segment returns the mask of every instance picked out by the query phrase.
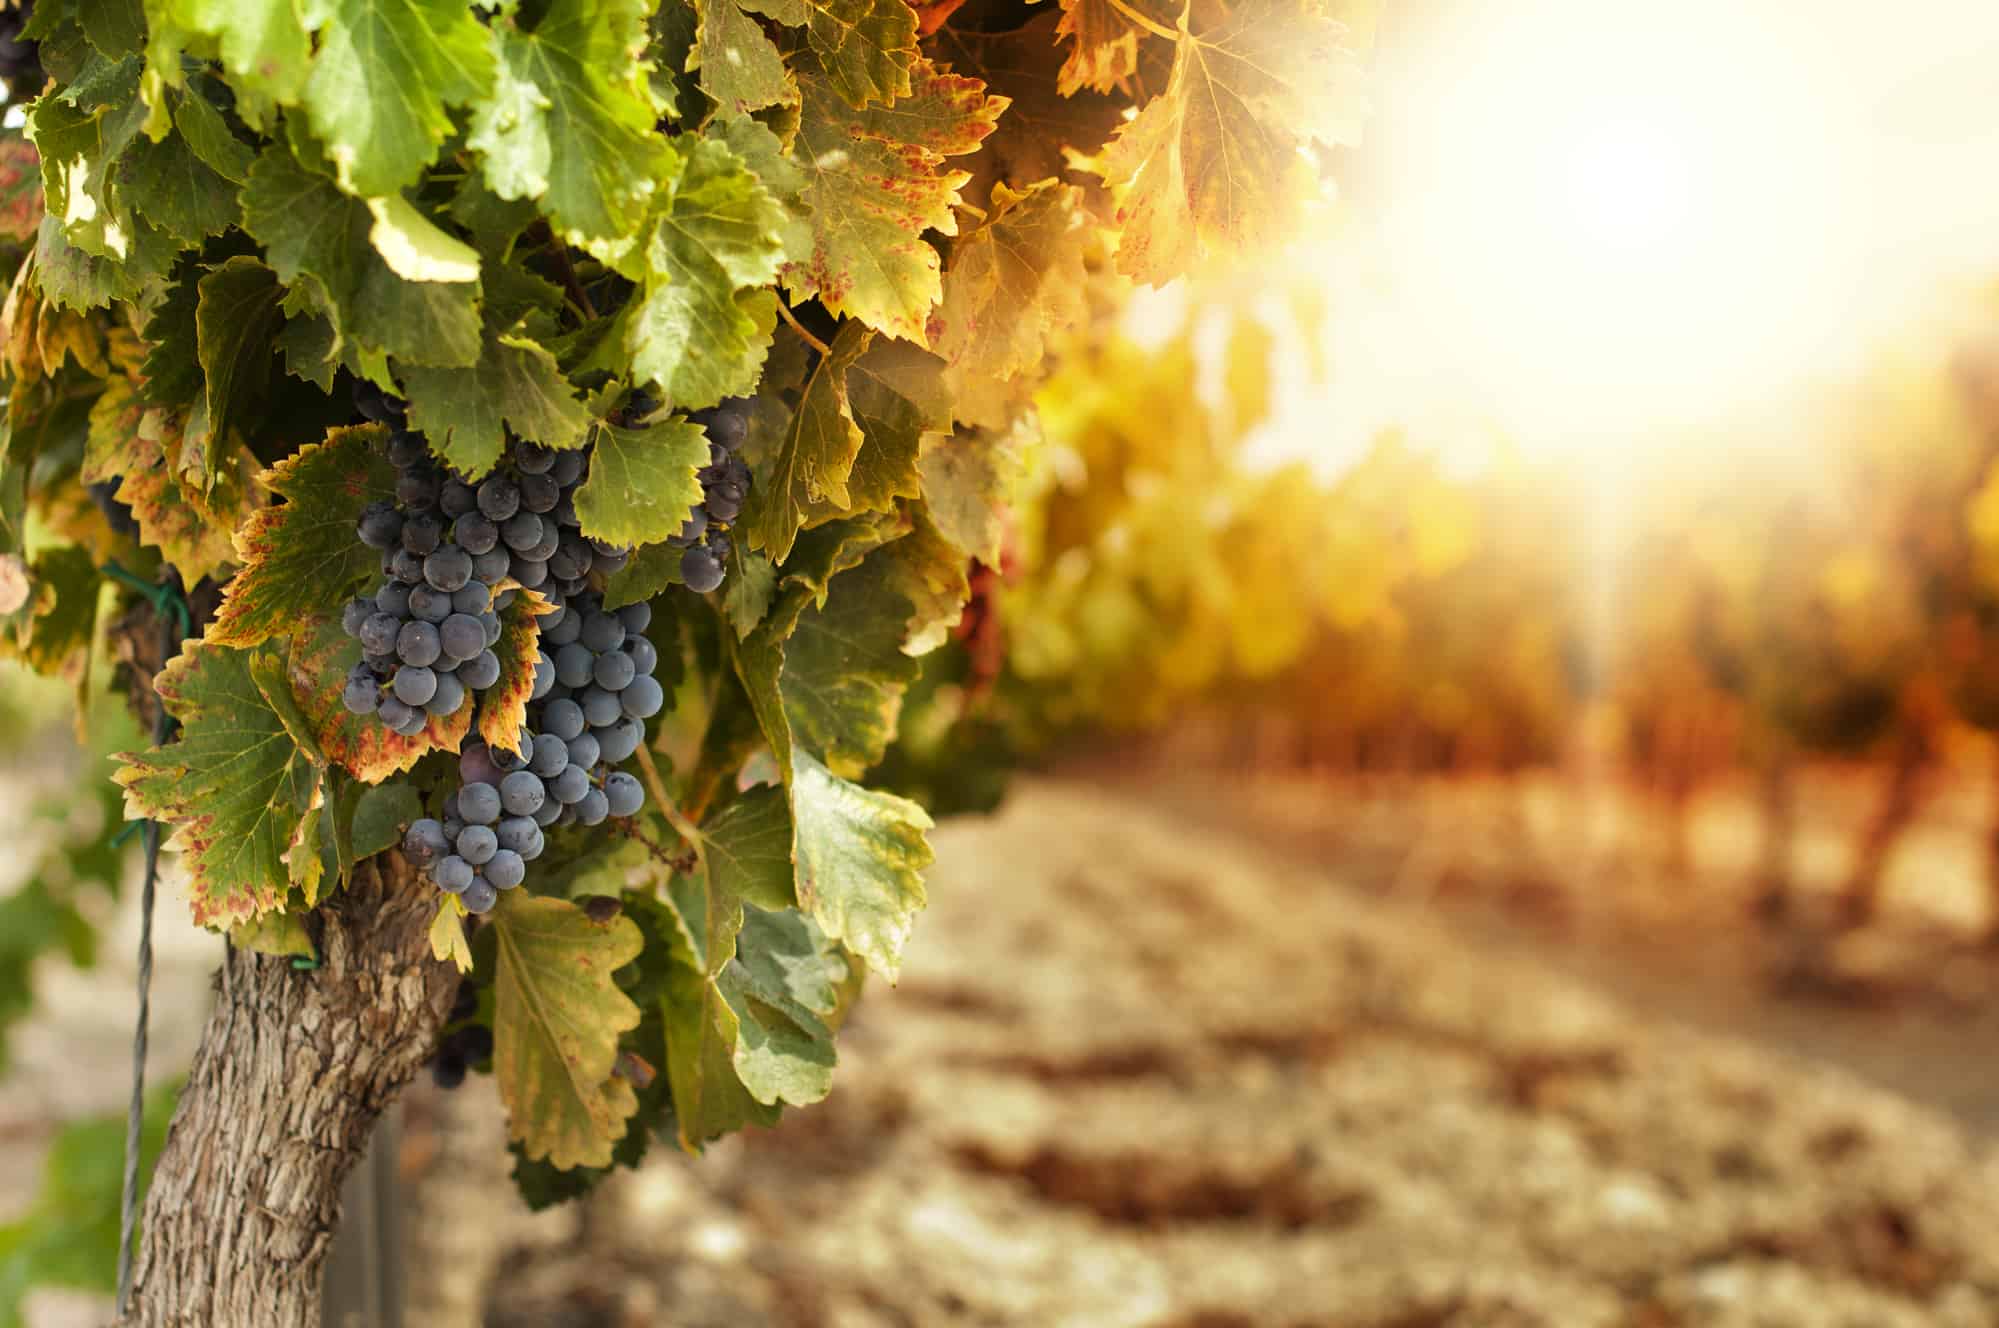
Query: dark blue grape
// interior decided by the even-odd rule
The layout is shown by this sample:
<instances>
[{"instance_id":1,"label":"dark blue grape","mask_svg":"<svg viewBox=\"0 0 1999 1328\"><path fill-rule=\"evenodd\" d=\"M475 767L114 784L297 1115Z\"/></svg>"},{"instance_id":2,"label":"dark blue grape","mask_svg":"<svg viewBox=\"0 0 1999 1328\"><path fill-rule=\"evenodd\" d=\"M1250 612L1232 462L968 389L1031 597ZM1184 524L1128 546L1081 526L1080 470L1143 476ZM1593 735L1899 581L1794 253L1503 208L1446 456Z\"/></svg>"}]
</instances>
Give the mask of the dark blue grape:
<instances>
[{"instance_id":1,"label":"dark blue grape","mask_svg":"<svg viewBox=\"0 0 1999 1328\"><path fill-rule=\"evenodd\" d=\"M579 800L590 787L587 771L574 764L568 766L546 784L547 795L565 807Z\"/></svg>"},{"instance_id":2,"label":"dark blue grape","mask_svg":"<svg viewBox=\"0 0 1999 1328\"><path fill-rule=\"evenodd\" d=\"M492 757L495 764L504 774L527 768L527 760L523 755L503 746L497 746L492 749Z\"/></svg>"},{"instance_id":3,"label":"dark blue grape","mask_svg":"<svg viewBox=\"0 0 1999 1328\"><path fill-rule=\"evenodd\" d=\"M632 775L621 770L608 775L603 788L610 816L627 817L639 812L644 802L643 785Z\"/></svg>"},{"instance_id":4,"label":"dark blue grape","mask_svg":"<svg viewBox=\"0 0 1999 1328\"><path fill-rule=\"evenodd\" d=\"M490 610L476 615L481 625L486 646L490 647L497 643L502 634L502 625L496 613Z\"/></svg>"},{"instance_id":5,"label":"dark blue grape","mask_svg":"<svg viewBox=\"0 0 1999 1328\"><path fill-rule=\"evenodd\" d=\"M521 509L539 514L551 511L560 499L560 488L550 476L524 473L518 479Z\"/></svg>"},{"instance_id":6,"label":"dark blue grape","mask_svg":"<svg viewBox=\"0 0 1999 1328\"><path fill-rule=\"evenodd\" d=\"M495 473L478 485L477 502L480 512L495 522L505 522L517 513L520 503L519 489L510 477Z\"/></svg>"},{"instance_id":7,"label":"dark blue grape","mask_svg":"<svg viewBox=\"0 0 1999 1328\"><path fill-rule=\"evenodd\" d=\"M652 619L652 611L649 603L641 601L618 608L615 612L617 616L629 635L636 637L648 628Z\"/></svg>"},{"instance_id":8,"label":"dark blue grape","mask_svg":"<svg viewBox=\"0 0 1999 1328\"><path fill-rule=\"evenodd\" d=\"M624 716L610 726L592 730L600 745L600 759L609 764L617 764L629 758L637 749L643 737L643 727L639 721L628 716Z\"/></svg>"},{"instance_id":9,"label":"dark blue grape","mask_svg":"<svg viewBox=\"0 0 1999 1328\"><path fill-rule=\"evenodd\" d=\"M437 686L437 676L431 668L415 665L405 665L396 672L392 684L397 698L411 706L424 706L435 694Z\"/></svg>"},{"instance_id":10,"label":"dark blue grape","mask_svg":"<svg viewBox=\"0 0 1999 1328\"><path fill-rule=\"evenodd\" d=\"M580 701L586 720L593 727L607 727L615 722L623 713L619 693L612 693L593 685L582 693Z\"/></svg>"},{"instance_id":11,"label":"dark blue grape","mask_svg":"<svg viewBox=\"0 0 1999 1328\"><path fill-rule=\"evenodd\" d=\"M459 770L462 784L488 784L497 786L503 774L493 760L490 748L482 741L474 739L465 743L459 755Z\"/></svg>"},{"instance_id":12,"label":"dark blue grape","mask_svg":"<svg viewBox=\"0 0 1999 1328\"><path fill-rule=\"evenodd\" d=\"M453 542L475 556L486 553L499 544L499 526L481 514L474 512L460 516L452 523L451 534Z\"/></svg>"},{"instance_id":13,"label":"dark blue grape","mask_svg":"<svg viewBox=\"0 0 1999 1328\"><path fill-rule=\"evenodd\" d=\"M623 643L626 633L624 625L616 615L595 610L585 616L580 637L581 642L592 651L600 653L617 649Z\"/></svg>"},{"instance_id":14,"label":"dark blue grape","mask_svg":"<svg viewBox=\"0 0 1999 1328\"><path fill-rule=\"evenodd\" d=\"M437 628L428 621L412 621L402 625L395 642L396 654L403 664L425 666L433 664L440 658L441 646Z\"/></svg>"},{"instance_id":15,"label":"dark blue grape","mask_svg":"<svg viewBox=\"0 0 1999 1328\"><path fill-rule=\"evenodd\" d=\"M718 486L707 493L703 503L710 518L715 522L725 524L733 522L739 518L743 497L726 486Z\"/></svg>"},{"instance_id":16,"label":"dark blue grape","mask_svg":"<svg viewBox=\"0 0 1999 1328\"><path fill-rule=\"evenodd\" d=\"M563 805L551 795L541 808L532 817L538 828L544 828L552 824L560 815Z\"/></svg>"},{"instance_id":17,"label":"dark blue grape","mask_svg":"<svg viewBox=\"0 0 1999 1328\"><path fill-rule=\"evenodd\" d=\"M528 769L545 780L559 773L569 763L568 748L564 740L551 733L544 732L536 736L533 743Z\"/></svg>"},{"instance_id":18,"label":"dark blue grape","mask_svg":"<svg viewBox=\"0 0 1999 1328\"><path fill-rule=\"evenodd\" d=\"M572 699L554 699L545 704L542 711L541 730L552 734L565 742L581 733L585 726L585 715L580 705Z\"/></svg>"},{"instance_id":19,"label":"dark blue grape","mask_svg":"<svg viewBox=\"0 0 1999 1328\"><path fill-rule=\"evenodd\" d=\"M519 551L522 557L534 562L547 562L560 547L561 527L552 522L544 520L542 533L539 539L530 547Z\"/></svg>"},{"instance_id":20,"label":"dark blue grape","mask_svg":"<svg viewBox=\"0 0 1999 1328\"><path fill-rule=\"evenodd\" d=\"M376 384L363 379L355 382L352 392L354 406L364 419L375 423L398 424L403 420L405 408L401 402L392 397Z\"/></svg>"},{"instance_id":21,"label":"dark blue grape","mask_svg":"<svg viewBox=\"0 0 1999 1328\"><path fill-rule=\"evenodd\" d=\"M639 675L650 675L655 672L657 665L657 650L647 638L635 635L628 640L625 648L633 662L635 673Z\"/></svg>"},{"instance_id":22,"label":"dark blue grape","mask_svg":"<svg viewBox=\"0 0 1999 1328\"><path fill-rule=\"evenodd\" d=\"M487 863L498 849L496 831L489 824L469 824L458 836L455 845L458 855L476 868Z\"/></svg>"},{"instance_id":23,"label":"dark blue grape","mask_svg":"<svg viewBox=\"0 0 1999 1328\"><path fill-rule=\"evenodd\" d=\"M342 611L342 627L346 635L358 638L362 626L378 607L373 600L363 597L358 597L347 602Z\"/></svg>"},{"instance_id":24,"label":"dark blue grape","mask_svg":"<svg viewBox=\"0 0 1999 1328\"><path fill-rule=\"evenodd\" d=\"M554 450L537 443L522 442L516 445L512 452L515 468L524 476L545 476L555 464L557 454Z\"/></svg>"},{"instance_id":25,"label":"dark blue grape","mask_svg":"<svg viewBox=\"0 0 1999 1328\"><path fill-rule=\"evenodd\" d=\"M577 641L581 634L582 614L573 607L567 607L551 622L544 620L541 632L541 639L544 647L558 647Z\"/></svg>"},{"instance_id":26,"label":"dark blue grape","mask_svg":"<svg viewBox=\"0 0 1999 1328\"><path fill-rule=\"evenodd\" d=\"M601 789L592 788L574 805L578 822L586 826L593 826L599 824L609 816L609 804L605 793Z\"/></svg>"},{"instance_id":27,"label":"dark blue grape","mask_svg":"<svg viewBox=\"0 0 1999 1328\"><path fill-rule=\"evenodd\" d=\"M487 645L485 629L478 618L461 613L452 613L439 626L442 653L455 660L468 660L479 654Z\"/></svg>"},{"instance_id":28,"label":"dark blue grape","mask_svg":"<svg viewBox=\"0 0 1999 1328\"><path fill-rule=\"evenodd\" d=\"M704 546L698 546L684 551L679 569L683 582L693 591L704 594L712 591L720 586L724 578L723 566L710 549Z\"/></svg>"},{"instance_id":29,"label":"dark blue grape","mask_svg":"<svg viewBox=\"0 0 1999 1328\"><path fill-rule=\"evenodd\" d=\"M457 518L476 509L476 494L472 487L460 479L450 477L441 487L439 497L439 509L446 518Z\"/></svg>"},{"instance_id":30,"label":"dark blue grape","mask_svg":"<svg viewBox=\"0 0 1999 1328\"><path fill-rule=\"evenodd\" d=\"M526 589L540 589L548 579L548 570L545 562L527 561L516 554L511 569L511 575Z\"/></svg>"},{"instance_id":31,"label":"dark blue grape","mask_svg":"<svg viewBox=\"0 0 1999 1328\"><path fill-rule=\"evenodd\" d=\"M566 745L569 763L587 770L595 766L601 757L601 750L598 738L591 732L586 731L569 740Z\"/></svg>"},{"instance_id":32,"label":"dark blue grape","mask_svg":"<svg viewBox=\"0 0 1999 1328\"><path fill-rule=\"evenodd\" d=\"M373 603L376 610L400 618L408 616L411 587L397 581L389 581L378 589Z\"/></svg>"},{"instance_id":33,"label":"dark blue grape","mask_svg":"<svg viewBox=\"0 0 1999 1328\"><path fill-rule=\"evenodd\" d=\"M530 814L504 817L496 826L496 835L500 847L517 853L539 836L538 829Z\"/></svg>"},{"instance_id":34,"label":"dark blue grape","mask_svg":"<svg viewBox=\"0 0 1999 1328\"><path fill-rule=\"evenodd\" d=\"M520 769L506 775L500 786L503 809L513 816L529 816L541 806L546 796L542 780L529 769Z\"/></svg>"},{"instance_id":35,"label":"dark blue grape","mask_svg":"<svg viewBox=\"0 0 1999 1328\"><path fill-rule=\"evenodd\" d=\"M357 523L357 536L363 544L372 549L386 551L397 547L404 522L402 516L391 503L378 500L369 504L363 511Z\"/></svg>"},{"instance_id":36,"label":"dark blue grape","mask_svg":"<svg viewBox=\"0 0 1999 1328\"><path fill-rule=\"evenodd\" d=\"M617 650L598 655L593 666L593 676L597 685L609 692L620 692L633 681L637 673L636 665L631 655L622 650Z\"/></svg>"},{"instance_id":37,"label":"dark blue grape","mask_svg":"<svg viewBox=\"0 0 1999 1328\"><path fill-rule=\"evenodd\" d=\"M556 453L549 472L558 484L566 488L573 486L582 478L586 465L586 458L582 450L567 450Z\"/></svg>"},{"instance_id":38,"label":"dark blue grape","mask_svg":"<svg viewBox=\"0 0 1999 1328\"><path fill-rule=\"evenodd\" d=\"M475 876L462 892L460 897L469 914L482 915L490 911L495 906L498 896L497 889L484 876Z\"/></svg>"},{"instance_id":39,"label":"dark blue grape","mask_svg":"<svg viewBox=\"0 0 1999 1328\"><path fill-rule=\"evenodd\" d=\"M471 883L475 873L472 865L456 854L451 854L442 858L432 872L433 878L440 887L449 892L459 892Z\"/></svg>"},{"instance_id":40,"label":"dark blue grape","mask_svg":"<svg viewBox=\"0 0 1999 1328\"><path fill-rule=\"evenodd\" d=\"M390 436L388 443L388 454L391 461L398 469L407 470L425 463L428 454L426 444L422 435L399 427Z\"/></svg>"},{"instance_id":41,"label":"dark blue grape","mask_svg":"<svg viewBox=\"0 0 1999 1328\"><path fill-rule=\"evenodd\" d=\"M658 713L664 702L664 692L657 680L648 675L639 675L621 692L617 694L617 699L623 712L637 720L647 719Z\"/></svg>"},{"instance_id":42,"label":"dark blue grape","mask_svg":"<svg viewBox=\"0 0 1999 1328\"><path fill-rule=\"evenodd\" d=\"M365 652L376 655L394 653L398 634L403 625L402 619L383 612L374 612L362 624L358 637Z\"/></svg>"},{"instance_id":43,"label":"dark blue grape","mask_svg":"<svg viewBox=\"0 0 1999 1328\"><path fill-rule=\"evenodd\" d=\"M548 654L544 651L538 653L530 699L537 701L545 699L556 684L555 666Z\"/></svg>"},{"instance_id":44,"label":"dark blue grape","mask_svg":"<svg viewBox=\"0 0 1999 1328\"><path fill-rule=\"evenodd\" d=\"M482 874L498 889L505 890L517 887L523 882L525 875L525 861L518 852L500 847L484 866Z\"/></svg>"},{"instance_id":45,"label":"dark blue grape","mask_svg":"<svg viewBox=\"0 0 1999 1328\"><path fill-rule=\"evenodd\" d=\"M364 664L349 672L343 685L342 701L346 709L355 714L371 714L378 709L381 699L380 684L374 674Z\"/></svg>"},{"instance_id":46,"label":"dark blue grape","mask_svg":"<svg viewBox=\"0 0 1999 1328\"><path fill-rule=\"evenodd\" d=\"M413 587L410 594L409 611L412 617L432 625L439 625L452 614L450 594L425 584Z\"/></svg>"},{"instance_id":47,"label":"dark blue grape","mask_svg":"<svg viewBox=\"0 0 1999 1328\"><path fill-rule=\"evenodd\" d=\"M439 545L443 537L444 527L438 516L429 512L417 512L406 519L402 527L400 541L404 549L419 556L431 554Z\"/></svg>"},{"instance_id":48,"label":"dark blue grape","mask_svg":"<svg viewBox=\"0 0 1999 1328\"><path fill-rule=\"evenodd\" d=\"M473 564L472 555L456 545L445 545L426 557L424 575L429 585L444 593L453 593L465 587L471 579Z\"/></svg>"},{"instance_id":49,"label":"dark blue grape","mask_svg":"<svg viewBox=\"0 0 1999 1328\"><path fill-rule=\"evenodd\" d=\"M496 656L489 650L482 650L462 663L457 670L460 680L474 690L482 691L494 685L499 680L500 666Z\"/></svg>"},{"instance_id":50,"label":"dark blue grape","mask_svg":"<svg viewBox=\"0 0 1999 1328\"><path fill-rule=\"evenodd\" d=\"M703 506L695 506L681 527L675 534L668 536L666 542L673 547L683 549L691 548L699 542L708 529L708 514Z\"/></svg>"},{"instance_id":51,"label":"dark blue grape","mask_svg":"<svg viewBox=\"0 0 1999 1328\"><path fill-rule=\"evenodd\" d=\"M398 478L396 490L397 502L403 507L413 512L427 510L435 506L439 486L437 476L426 469L411 469L403 472Z\"/></svg>"},{"instance_id":52,"label":"dark blue grape","mask_svg":"<svg viewBox=\"0 0 1999 1328\"><path fill-rule=\"evenodd\" d=\"M512 560L510 552L502 547L496 547L474 557L473 574L478 581L490 587L510 576Z\"/></svg>"},{"instance_id":53,"label":"dark blue grape","mask_svg":"<svg viewBox=\"0 0 1999 1328\"><path fill-rule=\"evenodd\" d=\"M450 845L439 821L431 818L420 818L412 822L405 834L402 845L405 856L420 869L427 869L439 861L448 853Z\"/></svg>"},{"instance_id":54,"label":"dark blue grape","mask_svg":"<svg viewBox=\"0 0 1999 1328\"><path fill-rule=\"evenodd\" d=\"M424 705L428 713L441 717L453 714L464 704L467 694L467 688L453 673L439 671L436 675L436 689L431 700Z\"/></svg>"},{"instance_id":55,"label":"dark blue grape","mask_svg":"<svg viewBox=\"0 0 1999 1328\"><path fill-rule=\"evenodd\" d=\"M477 616L492 607L493 600L490 587L478 580L470 580L467 584L452 592L453 612Z\"/></svg>"},{"instance_id":56,"label":"dark blue grape","mask_svg":"<svg viewBox=\"0 0 1999 1328\"><path fill-rule=\"evenodd\" d=\"M577 688L586 686L591 682L593 673L594 653L580 641L559 647L554 657L557 681L566 687Z\"/></svg>"},{"instance_id":57,"label":"dark blue grape","mask_svg":"<svg viewBox=\"0 0 1999 1328\"><path fill-rule=\"evenodd\" d=\"M406 585L413 587L423 582L423 558L400 548L392 555L391 566L392 574L396 580Z\"/></svg>"},{"instance_id":58,"label":"dark blue grape","mask_svg":"<svg viewBox=\"0 0 1999 1328\"><path fill-rule=\"evenodd\" d=\"M403 733L413 716L421 716L421 712L408 705L393 695L382 696L376 713L379 719L394 732Z\"/></svg>"}]
</instances>

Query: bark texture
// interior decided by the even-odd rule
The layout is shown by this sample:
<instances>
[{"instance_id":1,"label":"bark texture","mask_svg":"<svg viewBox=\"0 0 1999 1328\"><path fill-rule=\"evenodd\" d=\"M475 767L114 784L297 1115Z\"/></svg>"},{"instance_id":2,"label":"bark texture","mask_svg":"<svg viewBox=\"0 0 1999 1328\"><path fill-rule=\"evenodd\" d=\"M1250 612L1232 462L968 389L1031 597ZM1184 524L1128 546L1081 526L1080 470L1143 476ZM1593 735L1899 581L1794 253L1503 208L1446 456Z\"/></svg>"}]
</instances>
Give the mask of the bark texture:
<instances>
[{"instance_id":1,"label":"bark texture","mask_svg":"<svg viewBox=\"0 0 1999 1328\"><path fill-rule=\"evenodd\" d=\"M202 1325L206 1328L317 1328L323 1265L339 1215L342 1182L361 1155L376 1119L428 1057L456 990L457 973L430 955L427 934L435 897L397 855L392 854L361 864L351 885L313 915L310 925L320 950L321 968L298 972L287 959L231 950L222 973L218 1003L204 1032L147 1197L127 1325Z\"/></svg>"}]
</instances>

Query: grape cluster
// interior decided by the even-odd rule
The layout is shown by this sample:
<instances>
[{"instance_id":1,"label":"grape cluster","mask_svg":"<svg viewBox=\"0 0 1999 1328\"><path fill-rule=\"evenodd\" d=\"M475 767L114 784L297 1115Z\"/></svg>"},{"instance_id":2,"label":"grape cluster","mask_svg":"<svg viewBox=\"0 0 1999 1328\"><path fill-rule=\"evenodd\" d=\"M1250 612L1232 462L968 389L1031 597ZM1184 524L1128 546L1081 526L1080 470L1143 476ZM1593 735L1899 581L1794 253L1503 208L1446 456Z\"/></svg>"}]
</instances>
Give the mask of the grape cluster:
<instances>
[{"instance_id":1,"label":"grape cluster","mask_svg":"<svg viewBox=\"0 0 1999 1328\"><path fill-rule=\"evenodd\" d=\"M375 714L389 730L407 737L422 732L430 716L448 717L499 678L500 666L492 649L502 632L498 614L510 602L511 590L493 592L503 581L540 590L555 603L586 588L591 570L612 571L623 565L630 551L585 539L578 529L572 494L587 470L587 454L516 443L500 466L478 484L431 459L423 435L408 428L404 404L364 381L356 390L356 407L366 419L390 425L389 455L398 472L395 502L377 501L364 510L356 529L361 542L381 552L383 581L371 596L354 599L343 612L343 627L362 644L363 657L347 677L342 700L355 714Z\"/></svg>"},{"instance_id":2,"label":"grape cluster","mask_svg":"<svg viewBox=\"0 0 1999 1328\"><path fill-rule=\"evenodd\" d=\"M730 542L726 529L737 519L750 488L750 468L737 451L747 434L749 399L736 397L707 410L692 413L688 418L705 429L710 443L710 460L698 472L704 495L679 532L667 541L683 551L680 572L685 583L698 594L713 591L723 583Z\"/></svg>"},{"instance_id":3,"label":"grape cluster","mask_svg":"<svg viewBox=\"0 0 1999 1328\"><path fill-rule=\"evenodd\" d=\"M442 1034L429 1064L434 1081L439 1087L448 1090L456 1088L462 1084L470 1067L492 1057L494 1041L490 1027L473 1021L479 1006L479 989L469 979L462 982L447 1020L448 1030Z\"/></svg>"},{"instance_id":4,"label":"grape cluster","mask_svg":"<svg viewBox=\"0 0 1999 1328\"><path fill-rule=\"evenodd\" d=\"M595 826L609 817L634 815L644 803L643 787L632 774L611 768L632 756L644 738L644 722L662 708L665 692L653 675L658 653L643 633L650 621L650 607L642 603L607 612L596 594L584 592L541 621L541 649L519 754L472 739L459 757L460 787L445 801L442 817L416 820L405 835L404 852L444 890L458 894L469 913L490 911L500 892L522 884L527 864L543 853L545 828L575 824Z\"/></svg>"}]
</instances>

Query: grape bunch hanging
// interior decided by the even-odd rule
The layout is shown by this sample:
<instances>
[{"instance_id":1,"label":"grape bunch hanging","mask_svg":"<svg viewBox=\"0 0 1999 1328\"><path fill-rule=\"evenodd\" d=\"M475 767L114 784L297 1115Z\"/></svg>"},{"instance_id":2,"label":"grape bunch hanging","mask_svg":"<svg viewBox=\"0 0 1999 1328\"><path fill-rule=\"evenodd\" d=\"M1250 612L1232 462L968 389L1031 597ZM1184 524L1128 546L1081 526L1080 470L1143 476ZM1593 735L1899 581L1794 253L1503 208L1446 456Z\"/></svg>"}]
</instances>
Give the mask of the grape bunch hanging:
<instances>
[{"instance_id":1,"label":"grape bunch hanging","mask_svg":"<svg viewBox=\"0 0 1999 1328\"><path fill-rule=\"evenodd\" d=\"M665 704L645 603L606 611L590 576L621 569L630 551L581 536L572 495L588 472L589 450L555 451L517 442L491 474L477 484L432 460L422 434L409 429L404 403L365 384L355 394L362 417L390 426L389 455L398 472L396 501L371 504L358 523L359 538L382 553L383 584L345 610L344 624L364 652L345 684L346 706L407 737L422 732L432 717L446 718L499 679L500 616L518 587L537 590L555 607L537 618L540 648L519 753L472 739L459 752L459 782L434 815L414 822L405 837L404 853L474 914L491 910L500 892L521 885L548 828L631 816L644 804L643 787L632 774L613 768L633 755L644 738L644 723ZM702 593L719 587L729 549L725 532L748 493L749 470L733 450L745 434L747 402L734 402L695 417L712 438L709 462L699 470L705 498L675 542L694 563L689 585ZM634 423L659 409L658 399L636 392L620 411L621 422Z\"/></svg>"}]
</instances>

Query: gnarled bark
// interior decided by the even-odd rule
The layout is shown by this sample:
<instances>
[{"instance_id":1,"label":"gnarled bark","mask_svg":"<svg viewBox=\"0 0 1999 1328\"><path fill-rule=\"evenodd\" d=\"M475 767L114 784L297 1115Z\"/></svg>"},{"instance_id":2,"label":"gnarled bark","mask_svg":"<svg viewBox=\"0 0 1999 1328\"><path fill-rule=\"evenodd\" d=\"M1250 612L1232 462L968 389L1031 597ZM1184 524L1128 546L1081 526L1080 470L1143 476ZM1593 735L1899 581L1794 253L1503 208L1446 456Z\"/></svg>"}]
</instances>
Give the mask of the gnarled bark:
<instances>
[{"instance_id":1,"label":"gnarled bark","mask_svg":"<svg viewBox=\"0 0 1999 1328\"><path fill-rule=\"evenodd\" d=\"M431 956L427 936L436 896L392 853L360 865L352 882L310 918L322 965L299 972L285 959L232 950L226 958L218 1004L208 1022L148 1193L131 1303L120 1325L220 1328L318 1328L323 1263L339 1215L341 1183L361 1155L375 1120L427 1058L453 998L458 974Z\"/></svg>"}]
</instances>

